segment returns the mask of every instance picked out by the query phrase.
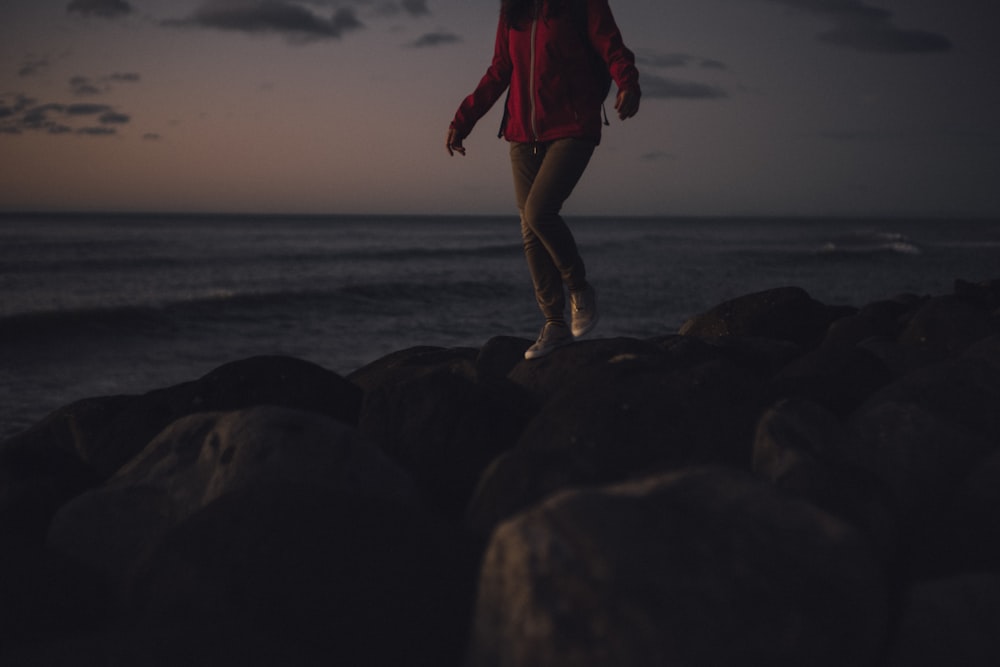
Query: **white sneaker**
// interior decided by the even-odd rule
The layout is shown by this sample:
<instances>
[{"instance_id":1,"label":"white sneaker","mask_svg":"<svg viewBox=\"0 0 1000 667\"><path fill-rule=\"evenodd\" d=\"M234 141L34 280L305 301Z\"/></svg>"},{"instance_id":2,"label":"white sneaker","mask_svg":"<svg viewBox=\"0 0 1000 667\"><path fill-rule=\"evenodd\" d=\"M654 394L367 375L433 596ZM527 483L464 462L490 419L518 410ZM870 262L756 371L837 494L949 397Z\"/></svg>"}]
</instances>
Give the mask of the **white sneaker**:
<instances>
[{"instance_id":1,"label":"white sneaker","mask_svg":"<svg viewBox=\"0 0 1000 667\"><path fill-rule=\"evenodd\" d=\"M524 352L524 357L529 360L543 357L555 349L573 341L573 336L566 325L547 322L543 327L536 342Z\"/></svg>"},{"instance_id":2,"label":"white sneaker","mask_svg":"<svg viewBox=\"0 0 1000 667\"><path fill-rule=\"evenodd\" d=\"M599 318L596 305L596 292L591 285L583 290L577 291L570 291L571 319L571 332L574 337L580 337L590 332L597 325Z\"/></svg>"}]
</instances>

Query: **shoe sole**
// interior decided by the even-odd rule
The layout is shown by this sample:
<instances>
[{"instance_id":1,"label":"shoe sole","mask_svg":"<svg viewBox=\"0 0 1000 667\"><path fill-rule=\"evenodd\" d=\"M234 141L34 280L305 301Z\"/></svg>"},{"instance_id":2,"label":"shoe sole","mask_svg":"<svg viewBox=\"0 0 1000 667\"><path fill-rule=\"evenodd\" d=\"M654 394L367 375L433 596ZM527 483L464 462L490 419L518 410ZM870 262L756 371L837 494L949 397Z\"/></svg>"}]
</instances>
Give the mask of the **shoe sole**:
<instances>
[{"instance_id":1,"label":"shoe sole","mask_svg":"<svg viewBox=\"0 0 1000 667\"><path fill-rule=\"evenodd\" d=\"M560 342L542 350L536 351L529 356L530 350L526 350L523 357L527 360L532 360L544 357L551 353L551 352L568 344L574 341L570 338Z\"/></svg>"}]
</instances>

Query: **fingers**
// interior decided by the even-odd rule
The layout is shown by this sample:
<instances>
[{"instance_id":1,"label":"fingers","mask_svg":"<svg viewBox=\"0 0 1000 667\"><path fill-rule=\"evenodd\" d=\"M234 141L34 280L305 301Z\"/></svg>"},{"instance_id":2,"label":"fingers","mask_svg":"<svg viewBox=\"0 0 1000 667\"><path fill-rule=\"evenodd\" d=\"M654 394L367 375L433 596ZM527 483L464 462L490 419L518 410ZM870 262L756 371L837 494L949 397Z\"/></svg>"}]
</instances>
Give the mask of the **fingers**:
<instances>
[{"instance_id":1,"label":"fingers","mask_svg":"<svg viewBox=\"0 0 1000 667\"><path fill-rule=\"evenodd\" d=\"M626 90L621 90L618 94L614 108L618 111L619 118L622 120L632 117L637 113L639 106L639 96L634 91Z\"/></svg>"},{"instance_id":2,"label":"fingers","mask_svg":"<svg viewBox=\"0 0 1000 667\"><path fill-rule=\"evenodd\" d=\"M466 152L461 139L457 139L455 129L450 128L447 135L446 142L446 148L450 156L454 156L456 152L463 156L464 156Z\"/></svg>"}]
</instances>

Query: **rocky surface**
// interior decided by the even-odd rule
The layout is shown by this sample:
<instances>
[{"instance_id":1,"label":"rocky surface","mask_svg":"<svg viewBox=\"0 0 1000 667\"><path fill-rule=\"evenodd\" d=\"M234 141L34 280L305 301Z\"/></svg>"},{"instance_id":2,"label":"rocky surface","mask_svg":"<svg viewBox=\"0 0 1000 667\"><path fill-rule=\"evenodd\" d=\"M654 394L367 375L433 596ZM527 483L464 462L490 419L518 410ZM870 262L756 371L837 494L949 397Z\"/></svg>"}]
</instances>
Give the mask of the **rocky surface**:
<instances>
[{"instance_id":1,"label":"rocky surface","mask_svg":"<svg viewBox=\"0 0 1000 667\"><path fill-rule=\"evenodd\" d=\"M1000 283L957 283L951 295L901 295L854 307L819 303L798 287L785 287L720 303L661 337L581 340L533 362L522 360L528 339L497 337L476 348L415 347L386 356L344 377L299 359L265 356L228 364L202 378L139 396L94 397L65 407L0 446L0 661L5 665L131 664L144 665L352 664L359 665L845 665L1000 664L1000 362Z\"/></svg>"}]
</instances>

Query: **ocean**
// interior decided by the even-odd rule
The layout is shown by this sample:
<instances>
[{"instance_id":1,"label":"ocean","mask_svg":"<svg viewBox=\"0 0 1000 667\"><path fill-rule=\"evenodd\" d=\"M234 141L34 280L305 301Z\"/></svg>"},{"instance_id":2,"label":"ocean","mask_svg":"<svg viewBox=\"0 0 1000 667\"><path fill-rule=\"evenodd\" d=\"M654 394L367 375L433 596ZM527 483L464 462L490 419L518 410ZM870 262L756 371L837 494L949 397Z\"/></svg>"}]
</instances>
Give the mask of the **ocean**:
<instances>
[{"instance_id":1,"label":"ocean","mask_svg":"<svg viewBox=\"0 0 1000 667\"><path fill-rule=\"evenodd\" d=\"M226 362L266 353L298 356L344 375L390 352L417 345L478 347L497 334L534 339L541 324L521 250L517 216L358 216L32 215L0 214L0 439L16 433L63 405L87 397L148 391L197 378ZM973 281L1000 278L1000 226L997 221L933 219L599 218L569 218L598 296L603 319L592 337L648 337L675 332L689 317L732 297L777 286L798 285L825 304L858 305L903 293L948 294L957 278Z\"/></svg>"}]
</instances>

